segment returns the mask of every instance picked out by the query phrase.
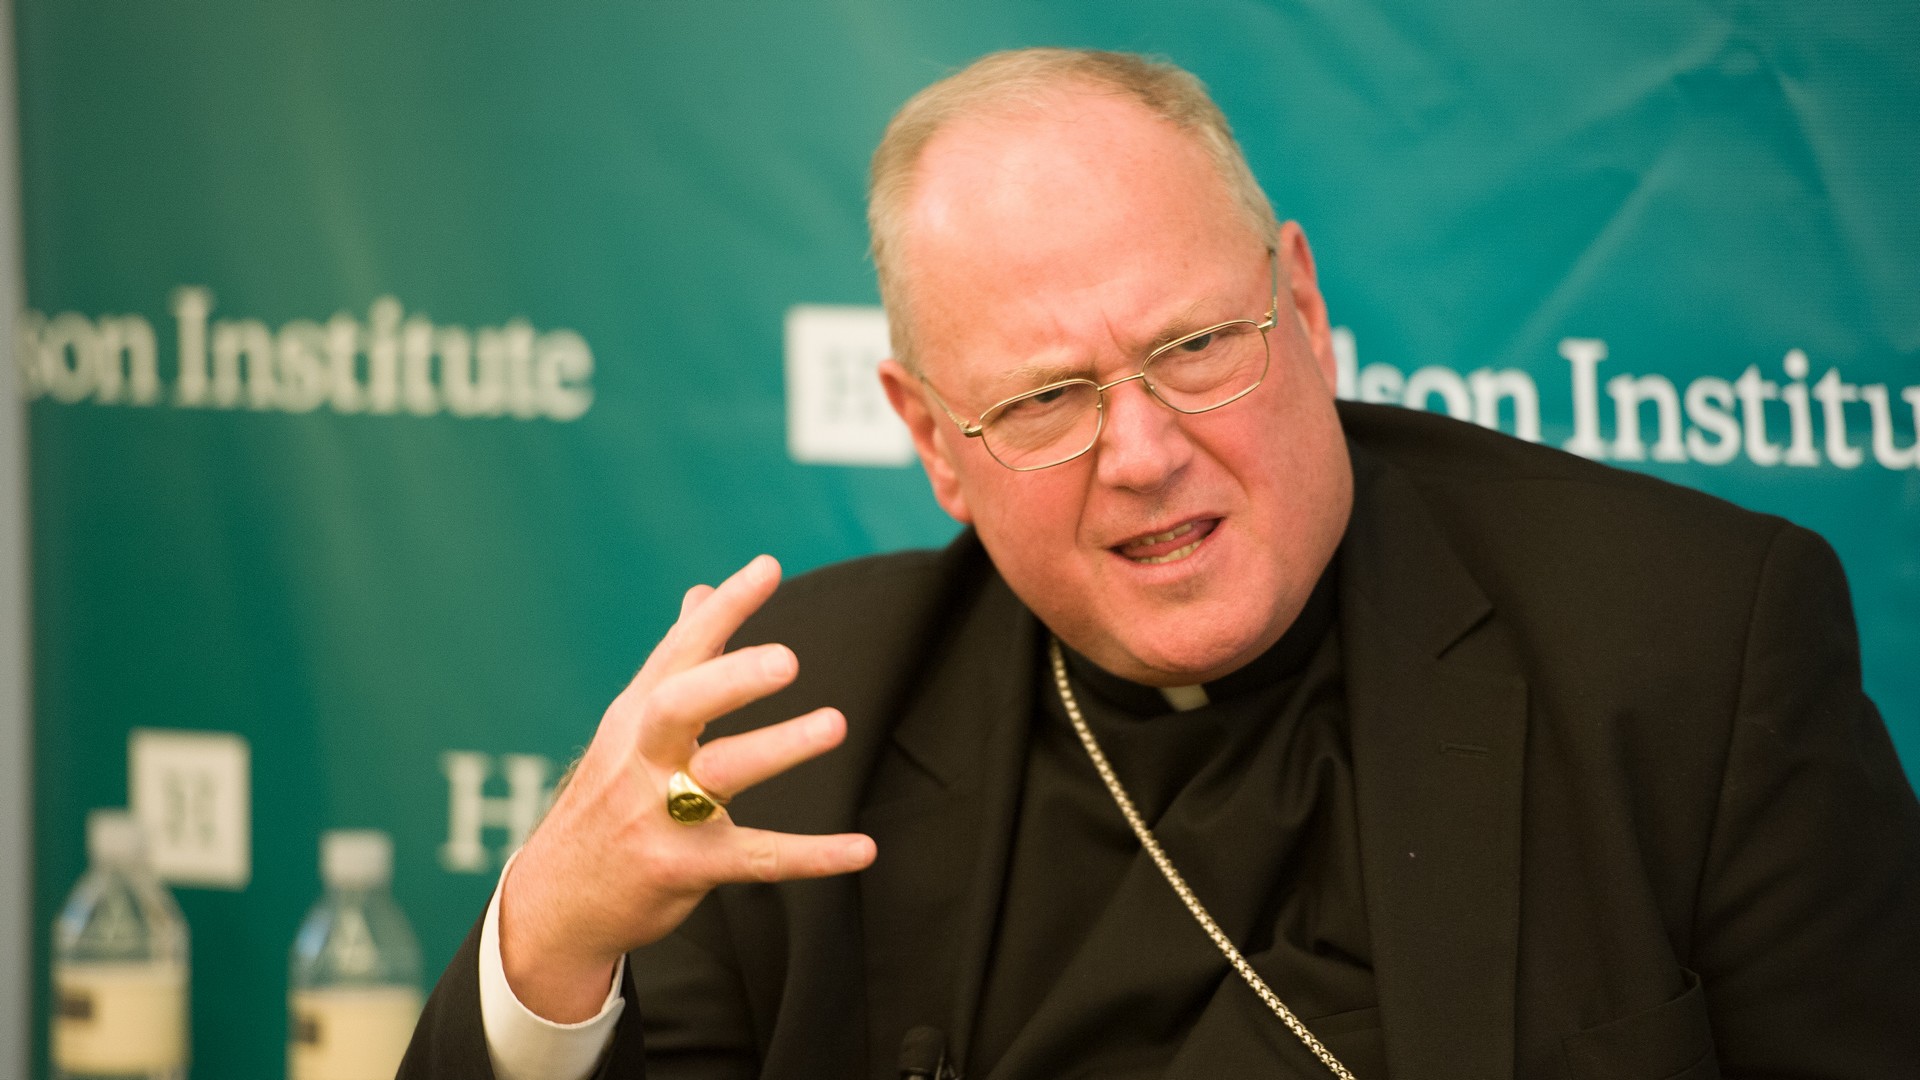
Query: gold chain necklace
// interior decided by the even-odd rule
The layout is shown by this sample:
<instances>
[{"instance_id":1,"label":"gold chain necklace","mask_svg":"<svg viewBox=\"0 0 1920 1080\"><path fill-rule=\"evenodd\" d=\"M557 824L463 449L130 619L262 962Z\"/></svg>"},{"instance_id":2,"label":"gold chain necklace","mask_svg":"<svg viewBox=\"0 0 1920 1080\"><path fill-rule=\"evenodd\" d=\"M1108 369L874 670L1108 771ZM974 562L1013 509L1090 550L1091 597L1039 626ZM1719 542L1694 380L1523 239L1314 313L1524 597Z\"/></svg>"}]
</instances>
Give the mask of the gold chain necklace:
<instances>
[{"instance_id":1,"label":"gold chain necklace","mask_svg":"<svg viewBox=\"0 0 1920 1080\"><path fill-rule=\"evenodd\" d=\"M1052 670L1060 699L1075 730L1099 774L1139 842L1208 937L1213 941L1230 965L1291 1032L1341 1080L1355 1080L1354 1076L1304 1025L1261 978L1210 915L1176 869L1127 794L1084 719L1071 688L1060 642L1054 637L1049 646Z\"/></svg>"}]
</instances>

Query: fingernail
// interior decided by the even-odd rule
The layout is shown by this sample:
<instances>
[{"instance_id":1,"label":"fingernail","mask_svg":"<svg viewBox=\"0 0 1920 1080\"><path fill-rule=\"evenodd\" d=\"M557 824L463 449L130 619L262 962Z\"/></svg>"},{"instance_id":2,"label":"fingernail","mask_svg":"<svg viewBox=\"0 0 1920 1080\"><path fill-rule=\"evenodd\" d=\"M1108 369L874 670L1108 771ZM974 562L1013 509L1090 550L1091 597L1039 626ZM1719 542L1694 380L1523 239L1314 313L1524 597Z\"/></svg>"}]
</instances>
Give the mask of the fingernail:
<instances>
[{"instance_id":1,"label":"fingernail","mask_svg":"<svg viewBox=\"0 0 1920 1080\"><path fill-rule=\"evenodd\" d=\"M813 741L823 741L830 738L835 734L838 721L836 715L830 712L822 712L811 719L807 725L807 734Z\"/></svg>"},{"instance_id":2,"label":"fingernail","mask_svg":"<svg viewBox=\"0 0 1920 1080\"><path fill-rule=\"evenodd\" d=\"M849 861L858 863L868 861L874 858L877 853L874 842L869 837L861 836L848 841L846 848L846 855Z\"/></svg>"},{"instance_id":3,"label":"fingernail","mask_svg":"<svg viewBox=\"0 0 1920 1080\"><path fill-rule=\"evenodd\" d=\"M763 670L769 677L780 678L792 674L797 665L797 657L785 646L773 646L766 650L763 660Z\"/></svg>"}]
</instances>

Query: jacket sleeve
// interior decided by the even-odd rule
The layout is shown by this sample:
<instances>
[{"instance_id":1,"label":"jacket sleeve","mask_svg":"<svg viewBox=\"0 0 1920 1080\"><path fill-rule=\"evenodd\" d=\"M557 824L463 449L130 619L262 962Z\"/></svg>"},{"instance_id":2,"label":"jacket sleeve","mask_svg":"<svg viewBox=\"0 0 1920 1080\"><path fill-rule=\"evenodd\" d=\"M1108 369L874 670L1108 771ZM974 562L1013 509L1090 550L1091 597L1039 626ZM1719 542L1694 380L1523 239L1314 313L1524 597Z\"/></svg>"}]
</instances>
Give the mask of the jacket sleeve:
<instances>
[{"instance_id":1,"label":"jacket sleeve","mask_svg":"<svg viewBox=\"0 0 1920 1080\"><path fill-rule=\"evenodd\" d=\"M478 957L483 921L478 919L448 965L428 999L395 1080L434 1080L457 1077L494 1080L481 1017L478 978Z\"/></svg>"},{"instance_id":2,"label":"jacket sleeve","mask_svg":"<svg viewBox=\"0 0 1920 1080\"><path fill-rule=\"evenodd\" d=\"M628 1005L618 1019L610 1048L594 1076L598 1080L749 1080L759 1075L759 1054L741 985L732 965L722 959L728 955L719 908L709 897L679 929L665 939L629 955L621 992ZM496 1080L487 1046L480 1001L478 960L484 919L477 922L448 965L427 1002L395 1080Z\"/></svg>"},{"instance_id":3,"label":"jacket sleeve","mask_svg":"<svg viewBox=\"0 0 1920 1080\"><path fill-rule=\"evenodd\" d=\"M430 994L395 1080L495 1080L482 1017L479 981L479 958L484 917L475 924ZM635 996L631 961L621 991L629 1004L616 1023L612 1045L595 1076L607 1080L643 1080L647 1075L641 1026L633 1004Z\"/></svg>"},{"instance_id":4,"label":"jacket sleeve","mask_svg":"<svg viewBox=\"0 0 1920 1080\"><path fill-rule=\"evenodd\" d=\"M1831 548L1810 532L1785 524L1774 538L1759 574L1744 656L1740 693L1696 912L1694 961L1703 980L1721 1066L1728 1076L1867 1077L1909 1075L1920 1057L1920 810L1878 711L1862 690L1857 636L1843 572Z\"/></svg>"},{"instance_id":5,"label":"jacket sleeve","mask_svg":"<svg viewBox=\"0 0 1920 1080\"><path fill-rule=\"evenodd\" d=\"M682 925L664 939L628 955L628 1008L622 1022L634 1017L643 1030L654 1080L749 1080L760 1075L760 1050L754 1021L737 967L731 960L733 950L717 896L711 893ZM626 1035L617 1036L614 1058L621 1056ZM606 1077L629 1075L603 1071Z\"/></svg>"}]
</instances>

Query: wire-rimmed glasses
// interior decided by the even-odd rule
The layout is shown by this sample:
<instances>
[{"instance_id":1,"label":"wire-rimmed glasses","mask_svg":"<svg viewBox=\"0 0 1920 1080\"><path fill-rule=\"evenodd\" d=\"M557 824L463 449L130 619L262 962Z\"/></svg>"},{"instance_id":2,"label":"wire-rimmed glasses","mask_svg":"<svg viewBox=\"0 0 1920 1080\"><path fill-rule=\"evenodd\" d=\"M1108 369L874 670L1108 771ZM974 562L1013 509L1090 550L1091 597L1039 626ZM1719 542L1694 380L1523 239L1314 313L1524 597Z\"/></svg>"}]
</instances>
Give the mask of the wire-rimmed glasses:
<instances>
[{"instance_id":1,"label":"wire-rimmed glasses","mask_svg":"<svg viewBox=\"0 0 1920 1080\"><path fill-rule=\"evenodd\" d=\"M985 411L977 423L969 423L956 415L924 375L920 376L937 403L967 438L980 438L989 454L1000 464L1015 471L1033 471L1065 463L1087 453L1095 444L1104 425L1105 391L1137 379L1154 399L1178 412L1192 415L1214 410L1240 399L1260 385L1271 362L1267 334L1274 324L1278 309L1277 252L1269 250L1273 302L1263 320L1231 320L1199 329L1153 349L1136 373L1102 384L1083 378L1059 380L1001 401Z\"/></svg>"}]
</instances>

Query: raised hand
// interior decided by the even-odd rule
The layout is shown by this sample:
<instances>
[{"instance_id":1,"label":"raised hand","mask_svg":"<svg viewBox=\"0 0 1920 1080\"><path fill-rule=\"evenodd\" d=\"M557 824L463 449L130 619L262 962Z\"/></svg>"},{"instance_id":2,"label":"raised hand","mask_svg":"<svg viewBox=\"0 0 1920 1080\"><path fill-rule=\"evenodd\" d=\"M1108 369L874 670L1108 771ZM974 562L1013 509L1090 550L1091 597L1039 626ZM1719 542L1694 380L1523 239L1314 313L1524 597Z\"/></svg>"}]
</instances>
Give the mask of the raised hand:
<instances>
[{"instance_id":1,"label":"raised hand","mask_svg":"<svg viewBox=\"0 0 1920 1080\"><path fill-rule=\"evenodd\" d=\"M864 869L876 856L873 841L864 835L803 836L737 827L722 809L700 824L677 823L665 810L669 778L678 769L707 791L726 798L838 745L846 731L840 712L826 707L771 726L701 744L698 739L707 722L786 687L797 674L797 659L787 646L771 643L725 653L725 643L772 594L781 577L778 563L763 554L715 588L697 586L686 594L679 619L607 711L567 786L520 853L503 887L499 925L502 956L509 983L524 1005L550 1020L565 1023L592 1017L605 997L613 966L622 954L667 935L716 884L829 876Z\"/></svg>"}]
</instances>

